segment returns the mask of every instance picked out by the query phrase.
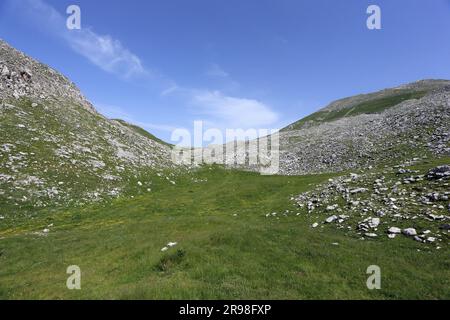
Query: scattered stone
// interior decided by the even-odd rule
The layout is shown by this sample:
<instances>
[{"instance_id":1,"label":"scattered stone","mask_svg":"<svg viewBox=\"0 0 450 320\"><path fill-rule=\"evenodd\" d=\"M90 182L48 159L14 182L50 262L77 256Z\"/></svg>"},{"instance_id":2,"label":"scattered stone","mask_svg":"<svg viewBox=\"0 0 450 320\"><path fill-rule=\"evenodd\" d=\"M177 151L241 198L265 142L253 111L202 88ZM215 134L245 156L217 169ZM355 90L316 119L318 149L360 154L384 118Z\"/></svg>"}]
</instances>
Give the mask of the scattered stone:
<instances>
[{"instance_id":1,"label":"scattered stone","mask_svg":"<svg viewBox=\"0 0 450 320\"><path fill-rule=\"evenodd\" d=\"M327 223L331 223L337 220L339 218L335 215L329 217L324 221Z\"/></svg>"},{"instance_id":2,"label":"scattered stone","mask_svg":"<svg viewBox=\"0 0 450 320\"><path fill-rule=\"evenodd\" d=\"M417 231L413 228L406 228L408 229L403 229L402 232L404 235L409 236L415 236L417 235Z\"/></svg>"},{"instance_id":3,"label":"scattered stone","mask_svg":"<svg viewBox=\"0 0 450 320\"><path fill-rule=\"evenodd\" d=\"M334 204L334 205L327 206L326 210L328 211L332 211L336 210L339 206L338 204Z\"/></svg>"},{"instance_id":4,"label":"scattered stone","mask_svg":"<svg viewBox=\"0 0 450 320\"><path fill-rule=\"evenodd\" d=\"M356 188L358 189L354 189L350 191L351 194L355 194L367 192L368 190L365 188Z\"/></svg>"},{"instance_id":5,"label":"scattered stone","mask_svg":"<svg viewBox=\"0 0 450 320\"><path fill-rule=\"evenodd\" d=\"M371 218L369 221L369 226L372 228L377 228L380 223L380 219L378 218Z\"/></svg>"},{"instance_id":6,"label":"scattered stone","mask_svg":"<svg viewBox=\"0 0 450 320\"><path fill-rule=\"evenodd\" d=\"M450 230L450 224L444 224L439 227L441 230L448 230L446 231Z\"/></svg>"},{"instance_id":7,"label":"scattered stone","mask_svg":"<svg viewBox=\"0 0 450 320\"><path fill-rule=\"evenodd\" d=\"M388 233L391 234L398 234L402 233L401 229L397 227L391 227L388 229Z\"/></svg>"},{"instance_id":8,"label":"scattered stone","mask_svg":"<svg viewBox=\"0 0 450 320\"><path fill-rule=\"evenodd\" d=\"M430 170L427 175L427 178L430 179L439 179L446 178L450 177L450 166L448 165L442 165L444 166L439 166Z\"/></svg>"},{"instance_id":9,"label":"scattered stone","mask_svg":"<svg viewBox=\"0 0 450 320\"><path fill-rule=\"evenodd\" d=\"M374 238L378 236L377 234L373 233L366 233L364 234L367 238L368 237Z\"/></svg>"}]
</instances>

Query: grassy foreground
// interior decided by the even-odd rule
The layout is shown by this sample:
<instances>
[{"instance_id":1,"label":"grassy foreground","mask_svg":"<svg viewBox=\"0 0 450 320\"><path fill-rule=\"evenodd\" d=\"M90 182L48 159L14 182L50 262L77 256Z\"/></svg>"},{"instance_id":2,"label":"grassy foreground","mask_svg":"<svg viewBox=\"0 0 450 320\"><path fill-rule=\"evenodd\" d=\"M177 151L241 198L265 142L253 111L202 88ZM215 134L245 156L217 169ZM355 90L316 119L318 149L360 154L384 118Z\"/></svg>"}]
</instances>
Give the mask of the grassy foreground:
<instances>
[{"instance_id":1,"label":"grassy foreground","mask_svg":"<svg viewBox=\"0 0 450 320\"><path fill-rule=\"evenodd\" d=\"M42 212L31 219L19 218L11 225L0 224L0 299L222 299L449 299L450 262L448 249L428 251L420 244L404 237L364 241L346 236L332 226L321 229L312 229L307 216L297 216L290 197L311 188L316 184L327 180L331 175L293 177L261 176L257 174L207 167L193 173L178 177L176 184L158 188L150 193L133 198L116 200L112 203L56 212ZM382 290L368 290L366 285L368 265L380 265L382 278ZM70 265L78 265L82 271L81 290L68 290L66 268ZM47 236L35 235L50 224L54 224ZM179 244L165 252L160 251L169 241ZM266 218L266 213L277 212L279 219Z\"/></svg>"}]
</instances>

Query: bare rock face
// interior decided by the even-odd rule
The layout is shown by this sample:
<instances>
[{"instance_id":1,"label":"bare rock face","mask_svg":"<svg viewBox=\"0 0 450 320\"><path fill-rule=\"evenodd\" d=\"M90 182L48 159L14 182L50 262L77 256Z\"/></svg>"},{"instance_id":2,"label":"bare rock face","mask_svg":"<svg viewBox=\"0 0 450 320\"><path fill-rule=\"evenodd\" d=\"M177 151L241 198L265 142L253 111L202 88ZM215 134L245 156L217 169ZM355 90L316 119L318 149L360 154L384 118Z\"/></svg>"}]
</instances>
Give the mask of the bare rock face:
<instances>
[{"instance_id":1,"label":"bare rock face","mask_svg":"<svg viewBox=\"0 0 450 320\"><path fill-rule=\"evenodd\" d=\"M44 102L50 100L58 101L59 100L68 101L82 106L91 112L95 112L92 104L88 102L75 85L68 79L56 71L45 65L40 63L8 45L8 44L0 39L0 99L4 99L12 97L16 99L25 98L31 98L36 101Z\"/></svg>"}]
</instances>

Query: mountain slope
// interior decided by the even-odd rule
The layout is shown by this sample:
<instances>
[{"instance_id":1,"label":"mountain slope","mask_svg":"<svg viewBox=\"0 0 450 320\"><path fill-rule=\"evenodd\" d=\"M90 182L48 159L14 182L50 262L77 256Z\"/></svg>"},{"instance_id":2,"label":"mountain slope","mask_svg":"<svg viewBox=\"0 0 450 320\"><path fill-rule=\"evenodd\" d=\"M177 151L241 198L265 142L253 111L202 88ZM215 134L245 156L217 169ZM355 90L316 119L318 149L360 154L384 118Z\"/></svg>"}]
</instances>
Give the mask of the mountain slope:
<instances>
[{"instance_id":1,"label":"mountain slope","mask_svg":"<svg viewBox=\"0 0 450 320\"><path fill-rule=\"evenodd\" d=\"M140 127L127 122L125 120L119 119L114 119L111 121L117 122L122 125L127 127L131 129L137 133L145 137L155 141L158 143L165 145L169 147L170 147L174 146L158 138L152 134Z\"/></svg>"},{"instance_id":2,"label":"mountain slope","mask_svg":"<svg viewBox=\"0 0 450 320\"><path fill-rule=\"evenodd\" d=\"M331 103L327 106L312 114L282 129L281 131L287 131L300 129L326 122L330 122L335 120L360 114L368 114L379 113L389 108L394 107L404 101L414 99L419 99L425 96L427 93L441 89L450 89L450 81L444 80L423 80L389 89L385 89L377 92L359 95L338 100Z\"/></svg>"},{"instance_id":3,"label":"mountain slope","mask_svg":"<svg viewBox=\"0 0 450 320\"><path fill-rule=\"evenodd\" d=\"M93 106L87 101L73 83L52 69L28 57L0 41L0 131L0 205L5 212L12 212L19 208L27 208L32 211L38 208L50 205L77 205L110 197L116 197L134 187L139 192L150 190L152 176L162 175L164 170L173 167L168 146L139 132L124 122L110 120L97 113Z\"/></svg>"},{"instance_id":4,"label":"mountain slope","mask_svg":"<svg viewBox=\"0 0 450 320\"><path fill-rule=\"evenodd\" d=\"M376 93L348 98L337 101L325 108L283 129L280 133L281 156L280 160L281 174L300 174L342 171L370 166L387 164L407 158L442 155L450 155L450 81L442 80L424 80L392 89L387 89Z\"/></svg>"}]
</instances>

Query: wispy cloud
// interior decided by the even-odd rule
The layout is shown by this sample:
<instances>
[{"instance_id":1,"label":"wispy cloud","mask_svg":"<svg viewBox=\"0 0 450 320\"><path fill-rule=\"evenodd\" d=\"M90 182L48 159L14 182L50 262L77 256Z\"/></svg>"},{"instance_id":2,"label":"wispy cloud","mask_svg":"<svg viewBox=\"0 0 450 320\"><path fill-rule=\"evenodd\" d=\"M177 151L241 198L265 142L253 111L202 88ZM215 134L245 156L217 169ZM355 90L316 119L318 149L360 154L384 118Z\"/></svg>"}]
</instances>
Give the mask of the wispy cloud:
<instances>
[{"instance_id":1,"label":"wispy cloud","mask_svg":"<svg viewBox=\"0 0 450 320\"><path fill-rule=\"evenodd\" d=\"M34 23L35 27L45 28L46 31L64 40L74 51L88 59L91 62L105 71L127 78L138 76L148 75L150 72L144 68L140 58L122 45L120 41L109 35L100 35L88 28L83 28L80 30L70 30L66 28L66 17L64 16L51 6L42 0L9 0L9 6L15 11L20 12L20 16L24 17L28 21Z\"/></svg>"},{"instance_id":2,"label":"wispy cloud","mask_svg":"<svg viewBox=\"0 0 450 320\"><path fill-rule=\"evenodd\" d=\"M199 114L208 116L221 127L246 129L247 128L266 128L277 122L279 118L278 114L271 110L269 106L257 100L228 96L219 91L192 91L192 104L196 107Z\"/></svg>"},{"instance_id":3,"label":"wispy cloud","mask_svg":"<svg viewBox=\"0 0 450 320\"><path fill-rule=\"evenodd\" d=\"M161 92L161 96L167 96L177 91L181 90L183 89L178 86L179 85L173 84L168 87Z\"/></svg>"},{"instance_id":4,"label":"wispy cloud","mask_svg":"<svg viewBox=\"0 0 450 320\"><path fill-rule=\"evenodd\" d=\"M144 68L139 57L132 53L122 45L120 41L113 39L110 35L101 36L88 29L82 29L65 32L64 36L66 40L70 45L73 50L90 60L94 64L106 71L112 73L117 74L126 78L130 78L136 76L141 76L146 75L150 72Z\"/></svg>"},{"instance_id":5,"label":"wispy cloud","mask_svg":"<svg viewBox=\"0 0 450 320\"><path fill-rule=\"evenodd\" d=\"M205 75L215 82L215 84L219 85L222 91L231 92L236 92L240 88L240 84L231 76L229 72L225 71L219 64L215 63L210 63L205 71Z\"/></svg>"},{"instance_id":6,"label":"wispy cloud","mask_svg":"<svg viewBox=\"0 0 450 320\"><path fill-rule=\"evenodd\" d=\"M61 39L75 52L86 58L93 64L105 71L127 79L144 77L145 81L139 81L140 85L149 86L156 85L161 97L167 99L171 98L178 99L181 105L191 105L196 116L200 115L205 122L218 128L267 128L277 123L279 115L266 104L258 100L241 97L242 95L233 93L240 87L239 83L233 80L230 74L217 63L210 64L206 71L205 75L216 78L217 82L221 85L222 90L206 90L179 86L174 80L147 69L140 58L111 35L100 35L83 25L81 30L67 30L66 25L66 16L62 14L43 0L8 0L9 7L20 17L35 28L43 28L46 33L51 34ZM99 111L112 118L120 118L148 129L155 129L169 132L175 130L173 126L148 123L136 120L122 108L97 104Z\"/></svg>"},{"instance_id":7,"label":"wispy cloud","mask_svg":"<svg viewBox=\"0 0 450 320\"><path fill-rule=\"evenodd\" d=\"M224 70L218 64L214 63L209 65L206 71L206 75L212 77L217 77L224 78L229 77L229 74Z\"/></svg>"}]
</instances>

